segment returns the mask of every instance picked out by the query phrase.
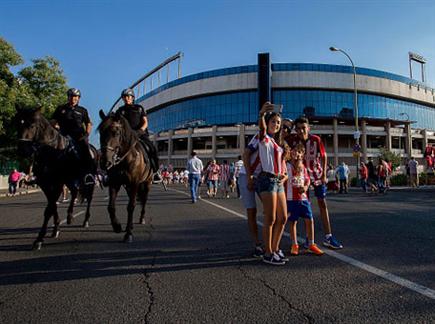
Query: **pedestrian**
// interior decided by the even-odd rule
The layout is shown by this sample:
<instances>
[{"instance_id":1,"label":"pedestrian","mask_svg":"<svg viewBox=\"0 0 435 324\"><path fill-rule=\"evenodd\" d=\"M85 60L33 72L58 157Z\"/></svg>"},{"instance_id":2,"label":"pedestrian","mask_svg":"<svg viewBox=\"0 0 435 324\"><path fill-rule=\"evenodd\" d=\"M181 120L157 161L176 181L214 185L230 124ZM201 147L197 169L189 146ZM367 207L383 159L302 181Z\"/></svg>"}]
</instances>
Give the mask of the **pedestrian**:
<instances>
[{"instance_id":1,"label":"pedestrian","mask_svg":"<svg viewBox=\"0 0 435 324\"><path fill-rule=\"evenodd\" d=\"M333 249L342 249L343 245L333 236L326 199L326 187L327 177L326 172L327 158L325 149L322 141L320 137L316 135L310 134L310 128L308 119L304 117L298 117L295 121L296 134L289 134L285 136L285 140L290 145L291 149L301 142L305 147L305 155L304 164L307 169L313 183L314 191L320 211L320 216L322 221L322 225L325 237L323 245ZM321 168L320 179L318 179L318 172L314 172L314 165L317 165ZM304 247L308 246L307 239ZM284 126L287 124L284 121Z\"/></svg>"},{"instance_id":2,"label":"pedestrian","mask_svg":"<svg viewBox=\"0 0 435 324\"><path fill-rule=\"evenodd\" d=\"M344 161L339 165L339 166L336 171L337 176L339 181L340 186L339 193L342 194L343 192L347 194L348 192L348 179L350 172L349 168L348 167Z\"/></svg>"},{"instance_id":3,"label":"pedestrian","mask_svg":"<svg viewBox=\"0 0 435 324\"><path fill-rule=\"evenodd\" d=\"M297 237L297 222L299 218L304 218L306 231L306 235L308 239L308 247L306 250L307 253L312 253L316 255L323 255L324 253L314 242L314 224L311 206L307 193L310 185L310 178L306 168L303 163L305 153L305 149L304 145L300 143L290 150L290 155L286 158L287 162L286 164L288 179L286 183L287 203L288 219L290 222L290 235L292 243L290 251L291 255L299 255L299 247Z\"/></svg>"},{"instance_id":4,"label":"pedestrian","mask_svg":"<svg viewBox=\"0 0 435 324\"><path fill-rule=\"evenodd\" d=\"M254 246L253 257L258 258L262 258L264 254L262 243L259 234L257 221L256 188L256 181L261 171L261 166L258 152L259 142L259 134L257 133L250 141L247 147L244 151L243 158L243 163L240 169L239 176L239 183L241 198L246 211L248 222L248 226Z\"/></svg>"},{"instance_id":5,"label":"pedestrian","mask_svg":"<svg viewBox=\"0 0 435 324\"><path fill-rule=\"evenodd\" d=\"M419 187L419 183L418 166L419 165L418 161L415 160L415 157L411 157L410 161L408 163L409 168L410 180L411 187L415 188L416 186L417 188Z\"/></svg>"},{"instance_id":6,"label":"pedestrian","mask_svg":"<svg viewBox=\"0 0 435 324\"><path fill-rule=\"evenodd\" d=\"M236 189L236 185L235 168L235 163L233 162L231 162L229 166L230 168L230 175L228 183L229 184L229 188L231 193L234 193Z\"/></svg>"},{"instance_id":7,"label":"pedestrian","mask_svg":"<svg viewBox=\"0 0 435 324\"><path fill-rule=\"evenodd\" d=\"M283 183L286 179L286 173L285 164L283 160L283 149L280 145L281 117L279 113L273 112L274 107L271 103L266 102L260 111L259 122L259 154L262 170L257 179L257 191L259 192L263 205L264 214L263 237L265 248L265 253L263 257L263 262L274 265L285 265L286 259L279 247L287 216L287 211L286 200Z\"/></svg>"},{"instance_id":8,"label":"pedestrian","mask_svg":"<svg viewBox=\"0 0 435 324\"><path fill-rule=\"evenodd\" d=\"M240 171L244 165L241 154L240 156L239 154L238 159L235 164L235 174L234 174L236 181L237 194L237 198L241 199L240 198L241 194L240 190L240 186L239 181Z\"/></svg>"},{"instance_id":9,"label":"pedestrian","mask_svg":"<svg viewBox=\"0 0 435 324\"><path fill-rule=\"evenodd\" d=\"M17 185L21 177L21 173L17 171L18 170L14 168L11 172L8 179L8 189L9 195L14 196L16 195Z\"/></svg>"},{"instance_id":10,"label":"pedestrian","mask_svg":"<svg viewBox=\"0 0 435 324\"><path fill-rule=\"evenodd\" d=\"M368 190L368 169L364 162L361 162L359 171L360 181L361 187L364 192L367 192Z\"/></svg>"},{"instance_id":11,"label":"pedestrian","mask_svg":"<svg viewBox=\"0 0 435 324\"><path fill-rule=\"evenodd\" d=\"M383 193L385 192L386 182L386 175L387 171L386 167L384 163L385 161L380 157L378 161L377 170L378 182L378 191L379 193Z\"/></svg>"},{"instance_id":12,"label":"pedestrian","mask_svg":"<svg viewBox=\"0 0 435 324\"><path fill-rule=\"evenodd\" d=\"M197 154L194 150L191 154L191 159L188 161L186 170L187 169L189 172L189 183L192 203L196 203L197 199L197 193L199 181L200 181L201 173L203 170L203 164L201 160L197 157Z\"/></svg>"},{"instance_id":13,"label":"pedestrian","mask_svg":"<svg viewBox=\"0 0 435 324\"><path fill-rule=\"evenodd\" d=\"M370 156L366 165L368 170L368 182L370 193L377 192L378 188L377 187L377 177L373 160Z\"/></svg>"},{"instance_id":14,"label":"pedestrian","mask_svg":"<svg viewBox=\"0 0 435 324\"><path fill-rule=\"evenodd\" d=\"M338 183L336 177L336 171L335 173L336 168L334 168L332 164L329 164L327 168L327 188L328 192L332 192L337 193L338 191Z\"/></svg>"},{"instance_id":15,"label":"pedestrian","mask_svg":"<svg viewBox=\"0 0 435 324\"><path fill-rule=\"evenodd\" d=\"M230 178L230 167L227 160L223 160L223 164L220 167L219 176L219 180L222 193L222 198L229 198L229 183L231 179Z\"/></svg>"},{"instance_id":16,"label":"pedestrian","mask_svg":"<svg viewBox=\"0 0 435 324\"><path fill-rule=\"evenodd\" d=\"M216 197L218 185L219 176L220 168L215 159L213 159L207 169L208 187L208 191L207 193L209 197Z\"/></svg>"}]
</instances>

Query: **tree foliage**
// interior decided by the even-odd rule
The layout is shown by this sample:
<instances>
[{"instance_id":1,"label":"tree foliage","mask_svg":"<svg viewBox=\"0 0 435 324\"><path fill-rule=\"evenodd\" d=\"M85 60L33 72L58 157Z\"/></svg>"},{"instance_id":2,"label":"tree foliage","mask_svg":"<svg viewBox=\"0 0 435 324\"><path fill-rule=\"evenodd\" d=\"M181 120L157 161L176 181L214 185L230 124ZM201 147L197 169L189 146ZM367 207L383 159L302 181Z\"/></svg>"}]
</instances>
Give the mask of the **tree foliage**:
<instances>
[{"instance_id":1,"label":"tree foliage","mask_svg":"<svg viewBox=\"0 0 435 324\"><path fill-rule=\"evenodd\" d=\"M381 148L381 157L385 160L391 161L393 170L394 170L401 165L401 159L400 155L390 151L385 148Z\"/></svg>"},{"instance_id":2,"label":"tree foliage","mask_svg":"<svg viewBox=\"0 0 435 324\"><path fill-rule=\"evenodd\" d=\"M16 132L13 120L17 107L42 107L46 115L50 115L58 105L66 101L66 94L67 86L66 79L58 61L54 58L49 56L32 60L32 65L23 68L15 75L11 69L18 66L23 63L23 59L16 51L13 46L4 39L0 37L0 148L5 147L13 146L16 139Z\"/></svg>"},{"instance_id":3,"label":"tree foliage","mask_svg":"<svg viewBox=\"0 0 435 324\"><path fill-rule=\"evenodd\" d=\"M18 74L24 91L35 104L44 108L44 114L51 115L55 108L66 101L66 96L67 86L65 77L58 61L52 57L48 56L44 58L32 60L33 65L22 69Z\"/></svg>"}]
</instances>

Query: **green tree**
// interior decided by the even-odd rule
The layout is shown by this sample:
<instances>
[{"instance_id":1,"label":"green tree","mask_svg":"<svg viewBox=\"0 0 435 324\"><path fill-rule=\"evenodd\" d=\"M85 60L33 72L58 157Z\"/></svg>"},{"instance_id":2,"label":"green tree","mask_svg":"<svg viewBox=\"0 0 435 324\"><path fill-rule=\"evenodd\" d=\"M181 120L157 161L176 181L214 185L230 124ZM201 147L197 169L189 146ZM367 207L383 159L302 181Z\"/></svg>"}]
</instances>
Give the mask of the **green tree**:
<instances>
[{"instance_id":1,"label":"green tree","mask_svg":"<svg viewBox=\"0 0 435 324\"><path fill-rule=\"evenodd\" d=\"M0 172L5 164L17 163L19 159L16 155L15 145L17 140L16 129L13 119L17 107L42 107L45 114L49 117L56 107L66 101L66 96L67 86L66 79L58 61L54 58L49 56L42 58L32 60L32 65L22 69L15 75L11 69L23 63L23 59L16 51L13 46L0 36Z\"/></svg>"},{"instance_id":2,"label":"green tree","mask_svg":"<svg viewBox=\"0 0 435 324\"><path fill-rule=\"evenodd\" d=\"M7 143L5 138L6 134L10 128L11 120L15 113L15 104L18 93L18 89L19 85L17 80L11 71L11 67L13 67L23 63L21 56L16 52L12 45L2 38L0 36L0 139L3 143Z\"/></svg>"},{"instance_id":3,"label":"green tree","mask_svg":"<svg viewBox=\"0 0 435 324\"><path fill-rule=\"evenodd\" d=\"M55 109L55 108L66 101L67 82L59 62L53 57L48 56L41 59L32 59L33 65L22 69L18 74L21 82L22 94L29 96L22 99L33 101L34 104L42 107L45 114L49 117Z\"/></svg>"},{"instance_id":4,"label":"green tree","mask_svg":"<svg viewBox=\"0 0 435 324\"><path fill-rule=\"evenodd\" d=\"M399 166L401 165L401 159L400 155L390 151L385 148L382 148L380 149L381 153L381 157L385 160L391 161L393 170L394 170Z\"/></svg>"}]
</instances>

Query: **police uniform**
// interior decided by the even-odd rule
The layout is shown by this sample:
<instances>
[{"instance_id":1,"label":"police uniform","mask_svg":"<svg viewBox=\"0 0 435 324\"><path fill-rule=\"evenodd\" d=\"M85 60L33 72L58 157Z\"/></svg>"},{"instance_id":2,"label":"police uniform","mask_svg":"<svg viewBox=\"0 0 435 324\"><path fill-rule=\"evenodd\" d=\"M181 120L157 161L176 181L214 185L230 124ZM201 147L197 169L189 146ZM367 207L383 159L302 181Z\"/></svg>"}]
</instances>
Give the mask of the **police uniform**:
<instances>
[{"instance_id":1,"label":"police uniform","mask_svg":"<svg viewBox=\"0 0 435 324\"><path fill-rule=\"evenodd\" d=\"M117 112L125 118L126 118L129 123L131 128L136 131L139 131L142 126L143 126L143 118L147 116L146 112L142 106L137 104L132 104L134 105L124 105L119 108ZM144 135L149 136L148 129L144 130Z\"/></svg>"},{"instance_id":2,"label":"police uniform","mask_svg":"<svg viewBox=\"0 0 435 324\"><path fill-rule=\"evenodd\" d=\"M87 125L91 123L88 112L84 107L77 105L72 107L68 103L57 108L53 114L52 118L59 124L60 133L65 136L70 136L75 142L79 151L80 156L83 160L84 164L83 169L83 176L89 173L93 175L96 174L96 165L94 160L93 160L89 151L89 145L86 130Z\"/></svg>"},{"instance_id":3,"label":"police uniform","mask_svg":"<svg viewBox=\"0 0 435 324\"><path fill-rule=\"evenodd\" d=\"M140 129L143 125L143 118L148 116L142 106L137 104L131 105L124 105L120 107L116 112L125 118L126 118L129 123L130 127L137 132L139 137L145 145L146 150L149 155L152 168L155 173L158 169L158 162L157 151L155 147L149 138L149 133L147 128L143 131Z\"/></svg>"}]
</instances>

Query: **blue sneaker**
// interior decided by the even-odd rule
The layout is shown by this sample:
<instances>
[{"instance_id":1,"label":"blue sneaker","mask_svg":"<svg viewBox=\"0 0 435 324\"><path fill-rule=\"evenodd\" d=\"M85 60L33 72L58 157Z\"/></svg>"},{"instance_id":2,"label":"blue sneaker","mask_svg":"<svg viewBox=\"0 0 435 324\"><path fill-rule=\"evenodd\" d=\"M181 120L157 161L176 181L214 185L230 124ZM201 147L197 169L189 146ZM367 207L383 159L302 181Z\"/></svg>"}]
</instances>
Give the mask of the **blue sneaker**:
<instances>
[{"instance_id":1,"label":"blue sneaker","mask_svg":"<svg viewBox=\"0 0 435 324\"><path fill-rule=\"evenodd\" d=\"M272 253L272 254L268 256L266 255L263 256L263 262L268 264L280 266L281 265L285 265L285 261L281 260L281 258L277 255L274 253Z\"/></svg>"},{"instance_id":2,"label":"blue sneaker","mask_svg":"<svg viewBox=\"0 0 435 324\"><path fill-rule=\"evenodd\" d=\"M281 251L283 250L279 250L276 252L276 256L277 254L278 256L282 261L287 262L289 261L289 258L285 256L285 254Z\"/></svg>"},{"instance_id":3,"label":"blue sneaker","mask_svg":"<svg viewBox=\"0 0 435 324\"><path fill-rule=\"evenodd\" d=\"M343 246L334 236L330 236L327 240L326 237L324 241L323 240L323 245L331 249L342 249L343 247Z\"/></svg>"},{"instance_id":4,"label":"blue sneaker","mask_svg":"<svg viewBox=\"0 0 435 324\"><path fill-rule=\"evenodd\" d=\"M261 245L257 245L259 246L256 246L252 255L255 258L262 259L264 254L264 250L262 249Z\"/></svg>"}]
</instances>

